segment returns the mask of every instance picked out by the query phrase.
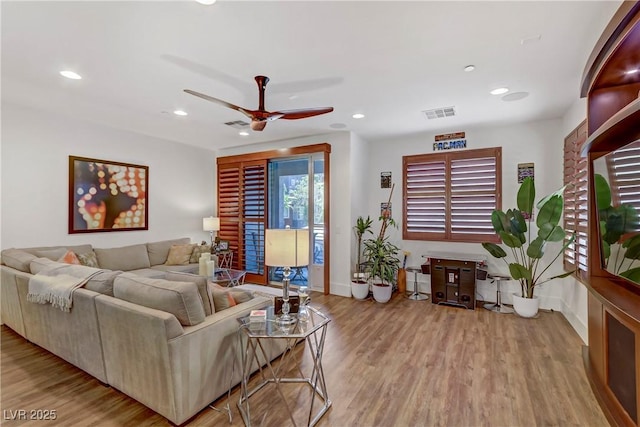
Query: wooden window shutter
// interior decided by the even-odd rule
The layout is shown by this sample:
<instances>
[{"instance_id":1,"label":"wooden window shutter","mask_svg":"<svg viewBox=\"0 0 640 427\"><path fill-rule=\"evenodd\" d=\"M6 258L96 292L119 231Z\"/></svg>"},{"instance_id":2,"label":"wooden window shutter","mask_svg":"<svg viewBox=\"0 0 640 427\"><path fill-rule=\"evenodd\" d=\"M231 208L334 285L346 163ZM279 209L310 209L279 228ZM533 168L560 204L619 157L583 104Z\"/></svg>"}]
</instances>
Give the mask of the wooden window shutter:
<instances>
[{"instance_id":1,"label":"wooden window shutter","mask_svg":"<svg viewBox=\"0 0 640 427\"><path fill-rule=\"evenodd\" d=\"M501 148L491 148L448 153L427 154L403 157L403 238L409 240L424 240L470 242L498 241L491 223L492 210L500 208L501 185Z\"/></svg>"},{"instance_id":2,"label":"wooden window shutter","mask_svg":"<svg viewBox=\"0 0 640 427\"><path fill-rule=\"evenodd\" d=\"M588 204L588 163L587 158L580 155L587 138L586 120L566 137L564 143L564 184L566 188L564 194L564 228L569 238L574 232L577 238L565 251L563 258L565 270L578 269L578 277L586 278L587 269L588 239L588 220L587 216Z\"/></svg>"},{"instance_id":3,"label":"wooden window shutter","mask_svg":"<svg viewBox=\"0 0 640 427\"><path fill-rule=\"evenodd\" d=\"M221 222L220 238L229 241L229 247L234 253L233 268L247 271L246 280L256 283L266 284L266 274L264 266L264 232L266 221L266 159L247 162L218 164L218 212Z\"/></svg>"}]
</instances>

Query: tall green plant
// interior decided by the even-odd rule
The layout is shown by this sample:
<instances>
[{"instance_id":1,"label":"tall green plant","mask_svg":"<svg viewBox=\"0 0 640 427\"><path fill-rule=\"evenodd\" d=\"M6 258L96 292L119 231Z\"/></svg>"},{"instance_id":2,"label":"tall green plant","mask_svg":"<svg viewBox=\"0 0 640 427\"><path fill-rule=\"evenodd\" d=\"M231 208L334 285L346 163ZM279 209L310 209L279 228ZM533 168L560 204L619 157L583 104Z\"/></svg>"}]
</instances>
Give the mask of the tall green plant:
<instances>
[{"instance_id":1,"label":"tall green plant","mask_svg":"<svg viewBox=\"0 0 640 427\"><path fill-rule=\"evenodd\" d=\"M363 236L368 233L373 234L371 230L373 222L369 216L365 219L361 216L359 216L353 229L355 235L357 240L357 258L356 269L355 273L361 273L362 271L361 267L362 243Z\"/></svg>"},{"instance_id":2,"label":"tall green plant","mask_svg":"<svg viewBox=\"0 0 640 427\"><path fill-rule=\"evenodd\" d=\"M393 244L389 242L386 233L389 226L397 227L395 222L388 212L383 212L378 219L381 221L381 227L377 237L373 239L368 239L364 241L364 254L370 279L379 278L385 283L389 284L393 283L400 264L398 257L399 248ZM390 206L392 196L395 185L393 183L386 206Z\"/></svg>"},{"instance_id":3,"label":"tall green plant","mask_svg":"<svg viewBox=\"0 0 640 427\"><path fill-rule=\"evenodd\" d=\"M562 248L545 268L541 268L540 262L545 253L547 242L559 242L566 238L566 233L559 224L563 213L563 199L562 194L564 187L539 201L536 206L539 210L536 221L538 232L536 237L531 241L531 226L535 196L535 186L532 177L527 177L520 186L517 196L517 208L505 211L493 210L491 217L492 225L496 233L511 252L512 262L506 260L507 252L497 244L485 242L481 245L494 257L503 260L508 267L512 278L519 281L521 286L521 295L525 298L533 298L535 287L554 279L566 277L573 274L575 270L544 279L542 277L549 267L561 256L564 251L575 239L575 233L568 239Z\"/></svg>"},{"instance_id":4,"label":"tall green plant","mask_svg":"<svg viewBox=\"0 0 640 427\"><path fill-rule=\"evenodd\" d=\"M617 206L613 206L610 186L605 178L599 174L595 174L594 181L601 239L602 253L606 270L640 284L640 267L633 267L634 263L640 258L640 221L638 213L632 205L622 203ZM614 260L610 260L613 252L615 252Z\"/></svg>"}]
</instances>

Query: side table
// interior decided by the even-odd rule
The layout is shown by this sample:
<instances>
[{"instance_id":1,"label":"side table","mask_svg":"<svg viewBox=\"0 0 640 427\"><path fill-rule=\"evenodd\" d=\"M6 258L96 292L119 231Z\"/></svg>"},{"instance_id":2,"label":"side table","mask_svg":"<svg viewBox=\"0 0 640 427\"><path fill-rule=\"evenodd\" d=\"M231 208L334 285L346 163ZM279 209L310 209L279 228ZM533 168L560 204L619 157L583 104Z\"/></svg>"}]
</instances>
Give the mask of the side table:
<instances>
[{"instance_id":1,"label":"side table","mask_svg":"<svg viewBox=\"0 0 640 427\"><path fill-rule=\"evenodd\" d=\"M280 386L284 383L298 383L309 386L312 390L306 426L314 426L333 404L328 397L322 362L322 357L327 328L330 319L313 307L308 307L309 320L303 321L296 319L295 323L285 326L277 325L274 307L270 306L267 310L267 318L263 321L255 322L246 317L238 319L240 327L246 338L246 345L243 342L241 391L237 406L246 426L251 426L250 398L268 385L272 385L284 406L294 426L297 425L292 410ZM305 376L300 362L294 353L294 346L300 341L304 340L312 359L312 368L309 374ZM285 340L285 350L279 357L279 364L275 369L266 350L270 340ZM257 365L260 370L260 382L249 388L251 367ZM297 376L287 377L289 364L294 364ZM323 404L314 415L314 403L316 398ZM270 405L268 410L275 410L278 405Z\"/></svg>"}]
</instances>

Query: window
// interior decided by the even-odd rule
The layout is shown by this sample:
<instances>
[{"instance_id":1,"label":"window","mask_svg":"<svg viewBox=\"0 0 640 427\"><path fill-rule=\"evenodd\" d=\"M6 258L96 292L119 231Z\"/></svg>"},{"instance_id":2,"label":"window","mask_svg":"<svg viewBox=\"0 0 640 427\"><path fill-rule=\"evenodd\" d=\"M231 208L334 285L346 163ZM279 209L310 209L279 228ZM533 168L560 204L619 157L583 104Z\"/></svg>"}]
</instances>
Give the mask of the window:
<instances>
[{"instance_id":1,"label":"window","mask_svg":"<svg viewBox=\"0 0 640 427\"><path fill-rule=\"evenodd\" d=\"M586 157L582 157L581 152L587 138L586 120L566 137L564 143L564 184L566 188L564 194L564 227L568 237L575 233L576 237L575 241L566 248L563 258L565 270L578 269L578 277L586 279L587 273L588 235L588 220L587 216L588 206L588 172L587 168L588 162Z\"/></svg>"},{"instance_id":2,"label":"window","mask_svg":"<svg viewBox=\"0 0 640 427\"><path fill-rule=\"evenodd\" d=\"M466 242L499 241L491 225L491 214L493 210L501 208L501 147L457 152L403 156L403 239Z\"/></svg>"}]
</instances>

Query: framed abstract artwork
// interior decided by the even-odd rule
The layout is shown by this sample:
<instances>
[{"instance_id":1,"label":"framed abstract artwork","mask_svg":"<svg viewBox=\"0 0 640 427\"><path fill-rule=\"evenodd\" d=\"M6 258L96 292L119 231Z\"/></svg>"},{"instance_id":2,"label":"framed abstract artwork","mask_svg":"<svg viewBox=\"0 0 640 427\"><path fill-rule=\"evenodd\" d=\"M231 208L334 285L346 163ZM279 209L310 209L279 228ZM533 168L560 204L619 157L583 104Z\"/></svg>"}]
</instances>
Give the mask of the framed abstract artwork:
<instances>
[{"instance_id":1,"label":"framed abstract artwork","mask_svg":"<svg viewBox=\"0 0 640 427\"><path fill-rule=\"evenodd\" d=\"M149 168L145 166L88 158L69 156L69 234L78 233L116 231L148 230L148 184Z\"/></svg>"}]
</instances>

